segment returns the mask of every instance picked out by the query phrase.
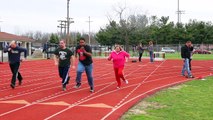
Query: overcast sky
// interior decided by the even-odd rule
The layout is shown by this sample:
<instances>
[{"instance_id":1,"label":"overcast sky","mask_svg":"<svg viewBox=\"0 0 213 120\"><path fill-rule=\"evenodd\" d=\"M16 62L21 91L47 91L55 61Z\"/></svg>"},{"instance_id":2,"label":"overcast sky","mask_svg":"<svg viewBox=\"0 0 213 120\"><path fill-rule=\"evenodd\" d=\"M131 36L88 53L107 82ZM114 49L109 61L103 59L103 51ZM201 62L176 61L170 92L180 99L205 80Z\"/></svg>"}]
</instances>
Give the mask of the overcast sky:
<instances>
[{"instance_id":1,"label":"overcast sky","mask_svg":"<svg viewBox=\"0 0 213 120\"><path fill-rule=\"evenodd\" d=\"M94 32L98 31L100 27L104 27L108 22L107 16L111 16L113 19L117 19L113 7L116 8L116 6L124 6L126 3L128 14L132 13L145 14L148 16L156 15L158 17L165 16L169 16L171 21L177 22L177 13L176 15L177 7L177 0L70 0L70 17L73 18L74 22L70 27L70 31L89 32L89 25L87 21L89 20L89 15L91 18L91 31ZM24 33L29 31L54 32L61 31L56 27L59 23L58 20L66 20L67 0L0 0L0 21L1 31L17 34ZM205 21L213 21L213 13L212 0L180 0L180 10L186 11L181 17L181 21L185 23L189 21L189 19L195 19Z\"/></svg>"}]
</instances>

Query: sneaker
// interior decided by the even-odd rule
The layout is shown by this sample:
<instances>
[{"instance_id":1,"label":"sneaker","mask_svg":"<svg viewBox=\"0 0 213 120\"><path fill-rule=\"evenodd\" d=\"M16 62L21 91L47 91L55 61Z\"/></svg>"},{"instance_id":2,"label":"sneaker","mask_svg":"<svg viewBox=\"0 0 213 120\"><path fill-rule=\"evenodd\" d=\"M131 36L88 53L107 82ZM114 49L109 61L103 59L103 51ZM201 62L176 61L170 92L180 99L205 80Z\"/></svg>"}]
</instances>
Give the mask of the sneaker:
<instances>
[{"instance_id":1,"label":"sneaker","mask_svg":"<svg viewBox=\"0 0 213 120\"><path fill-rule=\"evenodd\" d=\"M15 85L11 84L10 86L13 90L15 87Z\"/></svg>"},{"instance_id":2,"label":"sneaker","mask_svg":"<svg viewBox=\"0 0 213 120\"><path fill-rule=\"evenodd\" d=\"M75 88L80 88L81 87L81 83L77 83L74 87Z\"/></svg>"},{"instance_id":3,"label":"sneaker","mask_svg":"<svg viewBox=\"0 0 213 120\"><path fill-rule=\"evenodd\" d=\"M191 76L186 76L186 78L194 78L194 76L190 75Z\"/></svg>"},{"instance_id":4,"label":"sneaker","mask_svg":"<svg viewBox=\"0 0 213 120\"><path fill-rule=\"evenodd\" d=\"M181 74L181 76L185 76L185 74Z\"/></svg>"},{"instance_id":5,"label":"sneaker","mask_svg":"<svg viewBox=\"0 0 213 120\"><path fill-rule=\"evenodd\" d=\"M125 84L128 84L128 80L124 80Z\"/></svg>"},{"instance_id":6,"label":"sneaker","mask_svg":"<svg viewBox=\"0 0 213 120\"><path fill-rule=\"evenodd\" d=\"M92 87L90 87L90 92L93 93L94 92L94 88Z\"/></svg>"},{"instance_id":7,"label":"sneaker","mask_svg":"<svg viewBox=\"0 0 213 120\"><path fill-rule=\"evenodd\" d=\"M65 91L66 91L66 84L63 84L62 86L62 90Z\"/></svg>"}]
</instances>

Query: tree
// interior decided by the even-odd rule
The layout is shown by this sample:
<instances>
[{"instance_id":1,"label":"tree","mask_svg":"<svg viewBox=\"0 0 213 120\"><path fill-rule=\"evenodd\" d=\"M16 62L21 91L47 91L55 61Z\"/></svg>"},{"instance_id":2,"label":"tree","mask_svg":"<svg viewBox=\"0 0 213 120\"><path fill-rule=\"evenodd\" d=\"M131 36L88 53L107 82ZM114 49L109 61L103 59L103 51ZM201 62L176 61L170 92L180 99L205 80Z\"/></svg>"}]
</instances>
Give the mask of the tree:
<instances>
[{"instance_id":1,"label":"tree","mask_svg":"<svg viewBox=\"0 0 213 120\"><path fill-rule=\"evenodd\" d=\"M50 41L48 42L52 43L56 43L54 44L59 43L59 39L58 35L52 33L50 37Z\"/></svg>"}]
</instances>

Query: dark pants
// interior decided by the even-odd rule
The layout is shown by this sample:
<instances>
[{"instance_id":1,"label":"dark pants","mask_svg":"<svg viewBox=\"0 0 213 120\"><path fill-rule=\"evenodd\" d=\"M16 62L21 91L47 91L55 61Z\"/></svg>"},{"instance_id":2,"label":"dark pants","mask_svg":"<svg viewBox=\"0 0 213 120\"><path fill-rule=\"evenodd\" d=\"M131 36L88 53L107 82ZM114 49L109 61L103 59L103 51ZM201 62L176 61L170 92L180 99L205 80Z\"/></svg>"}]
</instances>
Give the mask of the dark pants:
<instances>
[{"instance_id":1,"label":"dark pants","mask_svg":"<svg viewBox=\"0 0 213 120\"><path fill-rule=\"evenodd\" d=\"M190 72L192 70L191 67L191 60L193 59L189 59L189 66Z\"/></svg>"},{"instance_id":2,"label":"dark pants","mask_svg":"<svg viewBox=\"0 0 213 120\"><path fill-rule=\"evenodd\" d=\"M59 72L60 79L61 77L62 79L62 84L65 85L69 83L69 78L70 80L69 73L70 66L66 66L64 67L60 67L58 68Z\"/></svg>"},{"instance_id":3,"label":"dark pants","mask_svg":"<svg viewBox=\"0 0 213 120\"><path fill-rule=\"evenodd\" d=\"M10 66L11 71L12 73L12 77L11 84L15 86L17 77L20 83L21 82L23 78L22 77L19 71L20 62L16 62L18 63L9 64Z\"/></svg>"},{"instance_id":4,"label":"dark pants","mask_svg":"<svg viewBox=\"0 0 213 120\"><path fill-rule=\"evenodd\" d=\"M143 52L141 53L139 53L139 62L141 62L141 57L142 59Z\"/></svg>"}]
</instances>

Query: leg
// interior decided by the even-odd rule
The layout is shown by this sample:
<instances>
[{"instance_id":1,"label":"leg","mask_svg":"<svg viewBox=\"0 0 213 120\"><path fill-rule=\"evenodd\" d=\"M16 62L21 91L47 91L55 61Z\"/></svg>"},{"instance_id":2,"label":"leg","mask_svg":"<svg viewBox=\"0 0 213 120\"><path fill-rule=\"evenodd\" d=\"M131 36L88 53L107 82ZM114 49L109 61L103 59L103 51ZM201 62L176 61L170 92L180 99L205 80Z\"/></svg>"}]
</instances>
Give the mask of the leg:
<instances>
[{"instance_id":1,"label":"leg","mask_svg":"<svg viewBox=\"0 0 213 120\"><path fill-rule=\"evenodd\" d=\"M61 67L62 69L62 88L65 92L66 88L67 83L68 85L68 79L69 81L68 77L69 79L69 68L71 67L67 66L64 66L66 67Z\"/></svg>"},{"instance_id":2,"label":"leg","mask_svg":"<svg viewBox=\"0 0 213 120\"><path fill-rule=\"evenodd\" d=\"M125 79L123 75L123 69L125 68L121 67L123 68L119 68L118 71L119 78L121 78L124 82L125 80Z\"/></svg>"},{"instance_id":3,"label":"leg","mask_svg":"<svg viewBox=\"0 0 213 120\"><path fill-rule=\"evenodd\" d=\"M116 79L118 85L117 85L120 89L121 83L120 78L118 72L119 69L118 68L114 68L115 75Z\"/></svg>"},{"instance_id":4,"label":"leg","mask_svg":"<svg viewBox=\"0 0 213 120\"><path fill-rule=\"evenodd\" d=\"M78 64L77 73L76 80L76 84L75 88L79 88L81 85L81 76L85 69L85 67L80 61Z\"/></svg>"},{"instance_id":5,"label":"leg","mask_svg":"<svg viewBox=\"0 0 213 120\"><path fill-rule=\"evenodd\" d=\"M189 66L190 72L192 70L191 67L191 60L193 59L189 59Z\"/></svg>"},{"instance_id":6,"label":"leg","mask_svg":"<svg viewBox=\"0 0 213 120\"><path fill-rule=\"evenodd\" d=\"M58 67L58 70L60 78L63 78L63 67Z\"/></svg>"},{"instance_id":7,"label":"leg","mask_svg":"<svg viewBox=\"0 0 213 120\"><path fill-rule=\"evenodd\" d=\"M150 53L150 62L153 62L153 52L152 51L148 52Z\"/></svg>"},{"instance_id":8,"label":"leg","mask_svg":"<svg viewBox=\"0 0 213 120\"><path fill-rule=\"evenodd\" d=\"M68 66L64 67L63 68L62 80L62 84L65 85L68 83L69 73L69 71L70 67Z\"/></svg>"},{"instance_id":9,"label":"leg","mask_svg":"<svg viewBox=\"0 0 213 120\"><path fill-rule=\"evenodd\" d=\"M139 53L139 62L141 62L142 53Z\"/></svg>"},{"instance_id":10,"label":"leg","mask_svg":"<svg viewBox=\"0 0 213 120\"><path fill-rule=\"evenodd\" d=\"M185 59L183 62L182 73L181 71L182 76L185 76L185 70L186 72L185 63Z\"/></svg>"},{"instance_id":11,"label":"leg","mask_svg":"<svg viewBox=\"0 0 213 120\"><path fill-rule=\"evenodd\" d=\"M93 64L89 64L91 65L86 66L85 69L88 81L90 87L90 91L93 92L94 92L94 86L93 73Z\"/></svg>"},{"instance_id":12,"label":"leg","mask_svg":"<svg viewBox=\"0 0 213 120\"><path fill-rule=\"evenodd\" d=\"M185 59L185 68L188 74L188 76L192 76L191 73L189 66L189 59Z\"/></svg>"},{"instance_id":13,"label":"leg","mask_svg":"<svg viewBox=\"0 0 213 120\"><path fill-rule=\"evenodd\" d=\"M18 70L20 65L19 61L18 63L10 64L10 68L13 75L12 74L11 87L14 88L15 88L16 81L18 74Z\"/></svg>"}]
</instances>

